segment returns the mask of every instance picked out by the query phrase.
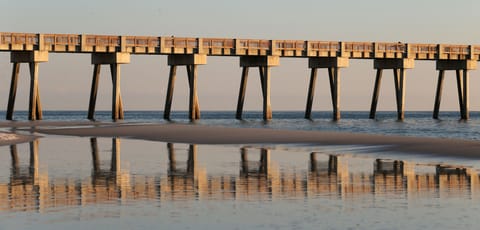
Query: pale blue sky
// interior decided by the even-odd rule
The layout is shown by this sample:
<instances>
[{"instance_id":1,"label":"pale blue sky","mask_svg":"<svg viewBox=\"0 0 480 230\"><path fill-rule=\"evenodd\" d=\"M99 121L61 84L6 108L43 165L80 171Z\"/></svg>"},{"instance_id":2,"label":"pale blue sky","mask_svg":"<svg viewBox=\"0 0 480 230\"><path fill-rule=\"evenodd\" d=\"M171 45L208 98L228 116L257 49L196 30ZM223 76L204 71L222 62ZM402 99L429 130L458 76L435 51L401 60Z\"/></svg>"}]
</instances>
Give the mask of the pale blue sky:
<instances>
[{"instance_id":1,"label":"pale blue sky","mask_svg":"<svg viewBox=\"0 0 480 230\"><path fill-rule=\"evenodd\" d=\"M209 37L229 37L279 39L365 41L400 41L404 42L480 44L479 13L480 3L468 0L451 1L441 0L416 0L310 1L306 0L286 1L282 0L272 1L247 0L237 1L215 0L192 1L124 0L88 0L78 1L56 0L31 1L19 0L0 0L0 30L12 32L137 35ZM60 109L83 110L87 108L92 69L89 54L50 54L50 61L40 65L40 91L45 109ZM122 91L126 110L163 110L168 74L165 56L133 56L131 64L122 66ZM238 65L238 58L209 57L208 65L199 67L199 98L202 110L235 110L241 71ZM281 59L281 66L272 69L272 110L304 110L308 77L307 59ZM351 67L342 71L342 89L341 104L342 110L369 110L374 78L372 61L351 60ZM416 62L417 68L407 71L407 110L432 110L437 75L434 62ZM8 53L0 53L0 106L6 107L11 70ZM251 72L246 101L246 110L262 110L257 70ZM383 81L379 110L395 110L392 74L387 72ZM331 110L325 70L320 72L314 110ZM174 109L187 110L187 83L185 79L186 71L181 70L177 79L177 86L174 97ZM441 110L458 110L452 73L448 73ZM97 108L109 110L111 89L108 68L104 68ZM472 70L471 77L471 106L473 110L480 110L480 74ZM25 110L27 103L28 80L26 65L21 70L21 83L16 108Z\"/></svg>"}]
</instances>

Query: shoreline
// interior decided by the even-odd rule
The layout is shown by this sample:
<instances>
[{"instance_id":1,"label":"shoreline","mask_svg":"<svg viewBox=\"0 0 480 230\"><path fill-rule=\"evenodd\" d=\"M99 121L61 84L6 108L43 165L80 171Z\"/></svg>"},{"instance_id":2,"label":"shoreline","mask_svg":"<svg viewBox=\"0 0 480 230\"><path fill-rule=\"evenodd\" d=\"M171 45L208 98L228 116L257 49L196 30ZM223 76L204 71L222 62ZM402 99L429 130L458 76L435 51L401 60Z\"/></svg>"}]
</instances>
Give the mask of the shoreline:
<instances>
[{"instance_id":1,"label":"shoreline","mask_svg":"<svg viewBox=\"0 0 480 230\"><path fill-rule=\"evenodd\" d=\"M228 127L170 123L166 124L118 123L94 122L68 122L36 121L34 122L0 122L0 128L34 132L41 134L87 137L120 137L145 140L178 143L201 144L300 144L327 145L348 145L381 146L386 151L422 154L452 157L475 158L480 158L480 141L455 139L401 136L355 133L323 131L308 131L259 128L232 128ZM22 136L16 143L29 141L39 137L32 134L32 136L15 134ZM14 142L0 140L0 145L14 144Z\"/></svg>"}]
</instances>

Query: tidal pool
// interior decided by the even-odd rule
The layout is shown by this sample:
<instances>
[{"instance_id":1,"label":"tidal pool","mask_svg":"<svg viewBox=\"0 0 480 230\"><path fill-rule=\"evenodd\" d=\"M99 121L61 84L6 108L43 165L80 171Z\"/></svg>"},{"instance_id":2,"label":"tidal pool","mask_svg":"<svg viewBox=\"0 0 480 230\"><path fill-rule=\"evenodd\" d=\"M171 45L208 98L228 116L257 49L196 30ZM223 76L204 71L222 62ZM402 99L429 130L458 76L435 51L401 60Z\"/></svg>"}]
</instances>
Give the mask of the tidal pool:
<instances>
[{"instance_id":1,"label":"tidal pool","mask_svg":"<svg viewBox=\"0 0 480 230\"><path fill-rule=\"evenodd\" d=\"M439 158L398 153L386 153L374 147L344 146L304 146L282 145L245 146L195 145L114 138L89 138L54 136L47 136L30 143L0 147L0 229L159 229L343 229L436 229L440 228L475 229L478 221L480 202L479 161L474 159Z\"/></svg>"}]
</instances>

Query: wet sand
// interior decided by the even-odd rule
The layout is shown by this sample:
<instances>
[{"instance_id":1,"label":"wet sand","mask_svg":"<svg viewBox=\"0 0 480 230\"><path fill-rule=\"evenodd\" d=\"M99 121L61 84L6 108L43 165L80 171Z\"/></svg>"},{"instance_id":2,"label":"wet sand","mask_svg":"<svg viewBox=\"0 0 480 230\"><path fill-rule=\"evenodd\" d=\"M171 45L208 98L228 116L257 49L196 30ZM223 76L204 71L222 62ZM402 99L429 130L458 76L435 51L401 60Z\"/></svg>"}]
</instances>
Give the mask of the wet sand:
<instances>
[{"instance_id":1,"label":"wet sand","mask_svg":"<svg viewBox=\"0 0 480 230\"><path fill-rule=\"evenodd\" d=\"M8 133L0 132L0 146L6 145L10 145L20 143L28 142L33 140L38 137L36 137L32 135L21 135L13 133Z\"/></svg>"},{"instance_id":2,"label":"wet sand","mask_svg":"<svg viewBox=\"0 0 480 230\"><path fill-rule=\"evenodd\" d=\"M327 145L350 145L383 146L385 151L393 151L454 157L480 158L480 141L434 138L377 135L371 134L336 132L310 131L278 130L274 129L248 128L232 128L182 124L148 124L85 122L64 122L40 121L26 122L0 122L0 128L10 129L13 134L18 130L42 134L64 135L88 137L110 137L114 136L155 141L198 144L304 144ZM15 134L15 138L0 138L0 145L5 145L30 141L37 136L30 135L23 135Z\"/></svg>"},{"instance_id":3,"label":"wet sand","mask_svg":"<svg viewBox=\"0 0 480 230\"><path fill-rule=\"evenodd\" d=\"M351 145L384 146L384 151L394 151L421 154L430 154L440 156L475 158L480 158L480 141L450 139L415 137L391 136L355 133L308 131L302 131L267 129L251 128L234 128L179 124L145 124L74 122L16 122L14 125L16 129L25 129L43 134L101 137L109 137L113 136L167 142L201 144L304 144L327 145ZM1 122L0 127L13 127L9 122Z\"/></svg>"},{"instance_id":4,"label":"wet sand","mask_svg":"<svg viewBox=\"0 0 480 230\"><path fill-rule=\"evenodd\" d=\"M72 122L68 122L63 121L59 122L55 121L0 121L0 127L3 131L0 131L0 146L9 145L27 142L31 141L42 136L33 133L39 128L42 127L56 128L67 127L82 127L99 125L108 123L91 122L87 121ZM17 133L17 131L21 131L21 133Z\"/></svg>"}]
</instances>

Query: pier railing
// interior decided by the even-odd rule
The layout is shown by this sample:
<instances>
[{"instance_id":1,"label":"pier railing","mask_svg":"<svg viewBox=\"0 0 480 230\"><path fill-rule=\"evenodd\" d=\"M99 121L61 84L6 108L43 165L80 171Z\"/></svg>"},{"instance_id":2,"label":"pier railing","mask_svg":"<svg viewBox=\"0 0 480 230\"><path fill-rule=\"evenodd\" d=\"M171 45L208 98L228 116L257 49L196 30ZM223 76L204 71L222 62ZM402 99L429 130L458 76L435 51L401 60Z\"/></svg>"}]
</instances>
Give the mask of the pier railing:
<instances>
[{"instance_id":1,"label":"pier railing","mask_svg":"<svg viewBox=\"0 0 480 230\"><path fill-rule=\"evenodd\" d=\"M0 33L0 50L31 50L38 49L38 45L39 43L37 34L21 33Z\"/></svg>"},{"instance_id":2,"label":"pier railing","mask_svg":"<svg viewBox=\"0 0 480 230\"><path fill-rule=\"evenodd\" d=\"M271 45L271 40L246 39L236 39L235 48L235 54L238 55L270 55Z\"/></svg>"},{"instance_id":3,"label":"pier railing","mask_svg":"<svg viewBox=\"0 0 480 230\"><path fill-rule=\"evenodd\" d=\"M340 42L328 41L307 41L307 56L312 57L318 56L319 57L332 57L339 56L340 48Z\"/></svg>"},{"instance_id":4,"label":"pier railing","mask_svg":"<svg viewBox=\"0 0 480 230\"><path fill-rule=\"evenodd\" d=\"M346 56L354 58L372 58L374 55L374 49L375 45L374 43L366 42L343 42L345 43L341 43L342 51L342 56Z\"/></svg>"},{"instance_id":5,"label":"pier railing","mask_svg":"<svg viewBox=\"0 0 480 230\"><path fill-rule=\"evenodd\" d=\"M434 44L409 44L408 51L408 55L406 55L410 58L421 59L425 59L430 60L435 59L438 51L438 45Z\"/></svg>"},{"instance_id":6,"label":"pier railing","mask_svg":"<svg viewBox=\"0 0 480 230\"><path fill-rule=\"evenodd\" d=\"M470 54L470 47L472 46L466 45L439 45L438 53L439 57L439 59L469 59L468 57ZM474 56L473 53L472 56Z\"/></svg>"},{"instance_id":7,"label":"pier railing","mask_svg":"<svg viewBox=\"0 0 480 230\"><path fill-rule=\"evenodd\" d=\"M442 59L451 60L480 59L480 46L451 44L410 44L398 42L350 42L328 41L280 40L209 38L198 38L166 36L162 37L148 36L121 36L66 34L45 34L0 32L0 51L32 51L37 50L53 52L91 53L96 52L125 52L133 54L199 54L223 56L264 55L271 55L285 57L342 57L360 59L389 58L411 58L421 60L435 60Z\"/></svg>"},{"instance_id":8,"label":"pier railing","mask_svg":"<svg viewBox=\"0 0 480 230\"><path fill-rule=\"evenodd\" d=\"M271 55L279 56L294 57L299 57L306 56L307 45L305 41L301 40L272 40L271 44L272 42Z\"/></svg>"},{"instance_id":9,"label":"pier railing","mask_svg":"<svg viewBox=\"0 0 480 230\"><path fill-rule=\"evenodd\" d=\"M125 42L121 44L121 50L125 50L126 52L133 53L157 53L161 50L159 50L160 45L160 41L158 37L136 36L127 36L124 41Z\"/></svg>"},{"instance_id":10,"label":"pier railing","mask_svg":"<svg viewBox=\"0 0 480 230\"><path fill-rule=\"evenodd\" d=\"M235 52L234 47L235 49L235 39L215 38L203 38L203 43L201 43L202 47L202 52L207 53L211 55L233 55Z\"/></svg>"}]
</instances>

